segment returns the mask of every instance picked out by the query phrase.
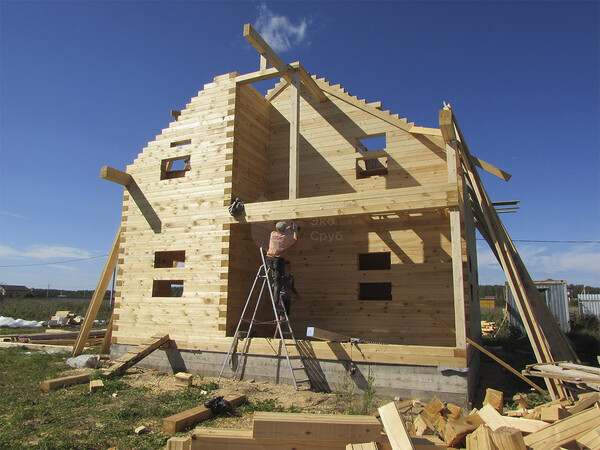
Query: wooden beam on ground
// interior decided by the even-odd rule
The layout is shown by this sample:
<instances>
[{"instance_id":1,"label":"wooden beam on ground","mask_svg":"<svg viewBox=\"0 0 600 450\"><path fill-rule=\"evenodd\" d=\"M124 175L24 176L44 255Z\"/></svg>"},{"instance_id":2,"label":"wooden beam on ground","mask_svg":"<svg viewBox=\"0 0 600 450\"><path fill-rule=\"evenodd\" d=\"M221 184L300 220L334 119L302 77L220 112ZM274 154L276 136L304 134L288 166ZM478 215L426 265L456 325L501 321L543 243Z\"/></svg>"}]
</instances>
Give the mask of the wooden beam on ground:
<instances>
[{"instance_id":1,"label":"wooden beam on ground","mask_svg":"<svg viewBox=\"0 0 600 450\"><path fill-rule=\"evenodd\" d=\"M300 77L297 71L290 76L290 116L289 121L290 125L289 134L289 199L292 200L299 198L300 164L299 153L300 155L300 141L299 137L300 117Z\"/></svg>"},{"instance_id":2,"label":"wooden beam on ground","mask_svg":"<svg viewBox=\"0 0 600 450\"><path fill-rule=\"evenodd\" d=\"M131 175L125 172L112 168L108 166L101 167L100 177L103 179L114 182L123 186L128 187L133 179Z\"/></svg>"},{"instance_id":3,"label":"wooden beam on ground","mask_svg":"<svg viewBox=\"0 0 600 450\"><path fill-rule=\"evenodd\" d=\"M203 406L198 406L198 407L190 409L163 419L162 429L168 433L174 433L182 431L203 421L211 418L215 416L211 409ZM223 398L235 407L242 405L247 401L246 395L231 395Z\"/></svg>"},{"instance_id":4,"label":"wooden beam on ground","mask_svg":"<svg viewBox=\"0 0 600 450\"><path fill-rule=\"evenodd\" d=\"M253 420L253 431L252 435L255 439L274 440L313 441L325 442L330 441L349 443L358 443L376 441L380 440L381 430L381 425L375 416L346 415L274 413L266 412L255 412Z\"/></svg>"},{"instance_id":5,"label":"wooden beam on ground","mask_svg":"<svg viewBox=\"0 0 600 450\"><path fill-rule=\"evenodd\" d=\"M47 380L40 382L39 386L43 391L56 390L64 386L87 383L90 379L90 374L80 374Z\"/></svg>"},{"instance_id":6,"label":"wooden beam on ground","mask_svg":"<svg viewBox=\"0 0 600 450\"><path fill-rule=\"evenodd\" d=\"M117 262L121 236L121 228L120 226L105 264L101 275L87 310L73 349L72 356L76 356L80 355L88 338L99 309L106 292L110 280Z\"/></svg>"},{"instance_id":7,"label":"wooden beam on ground","mask_svg":"<svg viewBox=\"0 0 600 450\"><path fill-rule=\"evenodd\" d=\"M314 327L307 327L306 334L307 337L311 337L317 339L334 342L348 342L351 338L348 336L333 332Z\"/></svg>"},{"instance_id":8,"label":"wooden beam on ground","mask_svg":"<svg viewBox=\"0 0 600 450\"><path fill-rule=\"evenodd\" d=\"M491 174L492 174L505 181L509 181L512 175L490 164L485 161L473 156L473 159L476 166L486 171Z\"/></svg>"},{"instance_id":9,"label":"wooden beam on ground","mask_svg":"<svg viewBox=\"0 0 600 450\"><path fill-rule=\"evenodd\" d=\"M549 393L513 368L508 364L475 342L469 338L466 338L468 343L472 345L479 350L507 369L512 373L517 376L544 395ZM432 318L437 321L444 325L452 331L454 332L454 329L447 324L442 320L434 315L431 315Z\"/></svg>"},{"instance_id":10,"label":"wooden beam on ground","mask_svg":"<svg viewBox=\"0 0 600 450\"><path fill-rule=\"evenodd\" d=\"M170 339L168 334L163 336L153 336L146 342L129 351L117 359L114 365L103 373L104 376L118 376L123 374L128 369L157 349L163 345L169 342Z\"/></svg>"},{"instance_id":11,"label":"wooden beam on ground","mask_svg":"<svg viewBox=\"0 0 600 450\"><path fill-rule=\"evenodd\" d=\"M383 425L393 450L407 450L415 448L412 442L405 425L404 422L399 414L394 402L391 402L378 409Z\"/></svg>"}]
</instances>

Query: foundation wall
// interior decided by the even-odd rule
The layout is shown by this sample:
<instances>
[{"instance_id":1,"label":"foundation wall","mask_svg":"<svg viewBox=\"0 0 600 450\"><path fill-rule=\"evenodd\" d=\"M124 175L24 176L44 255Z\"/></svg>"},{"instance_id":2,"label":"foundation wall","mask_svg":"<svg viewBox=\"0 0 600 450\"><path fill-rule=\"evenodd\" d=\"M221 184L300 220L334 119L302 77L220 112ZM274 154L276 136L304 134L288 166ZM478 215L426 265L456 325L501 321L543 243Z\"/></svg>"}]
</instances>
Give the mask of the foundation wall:
<instances>
[{"instance_id":1,"label":"foundation wall","mask_svg":"<svg viewBox=\"0 0 600 450\"><path fill-rule=\"evenodd\" d=\"M451 402L461 406L467 406L469 400L468 383L468 369L447 367L368 363L318 359L304 359L313 389L330 392L353 390L358 393L367 386L370 380L377 395L399 396L404 399L415 398L427 401L436 396L444 402ZM226 354L219 352L192 351L176 349L157 350L139 363L138 367L151 368L167 373L183 371L209 377L218 377ZM293 384L285 358L251 355L247 355L240 369L243 380L265 381L274 383ZM111 359L117 358L133 347L114 344L111 348ZM233 376L232 365L225 368L223 376L229 378ZM237 357L233 357L233 370L240 362Z\"/></svg>"}]
</instances>

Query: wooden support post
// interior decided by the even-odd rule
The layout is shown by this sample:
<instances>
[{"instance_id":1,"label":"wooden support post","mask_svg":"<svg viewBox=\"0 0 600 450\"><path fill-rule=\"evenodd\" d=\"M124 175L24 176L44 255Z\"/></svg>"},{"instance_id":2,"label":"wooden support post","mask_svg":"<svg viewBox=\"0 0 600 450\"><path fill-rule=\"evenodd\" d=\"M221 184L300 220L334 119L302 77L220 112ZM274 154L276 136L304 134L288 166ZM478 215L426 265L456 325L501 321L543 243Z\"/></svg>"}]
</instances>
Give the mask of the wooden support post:
<instances>
[{"instance_id":1,"label":"wooden support post","mask_svg":"<svg viewBox=\"0 0 600 450\"><path fill-rule=\"evenodd\" d=\"M291 74L290 90L290 141L289 164L289 199L295 199L299 198L299 149L300 101L300 80L298 71Z\"/></svg>"},{"instance_id":2,"label":"wooden support post","mask_svg":"<svg viewBox=\"0 0 600 450\"><path fill-rule=\"evenodd\" d=\"M112 168L108 166L101 167L101 171L100 178L117 183L127 187L129 186L132 180L132 176L125 172Z\"/></svg>"},{"instance_id":3,"label":"wooden support post","mask_svg":"<svg viewBox=\"0 0 600 450\"><path fill-rule=\"evenodd\" d=\"M72 356L76 356L80 355L87 340L94 321L103 299L117 261L121 235L121 228L119 228L101 275L87 310L73 349Z\"/></svg>"},{"instance_id":4,"label":"wooden support post","mask_svg":"<svg viewBox=\"0 0 600 450\"><path fill-rule=\"evenodd\" d=\"M465 305L465 290L464 281L463 256L461 214L460 209L454 208L449 212L450 218L451 254L452 258L453 280L454 303L456 339L456 347L460 349L466 349L466 328ZM448 178L448 182L456 186L457 191L459 188L458 179L457 147L456 141L450 141L446 143L446 151ZM440 121L440 127L443 128L443 123Z\"/></svg>"}]
</instances>

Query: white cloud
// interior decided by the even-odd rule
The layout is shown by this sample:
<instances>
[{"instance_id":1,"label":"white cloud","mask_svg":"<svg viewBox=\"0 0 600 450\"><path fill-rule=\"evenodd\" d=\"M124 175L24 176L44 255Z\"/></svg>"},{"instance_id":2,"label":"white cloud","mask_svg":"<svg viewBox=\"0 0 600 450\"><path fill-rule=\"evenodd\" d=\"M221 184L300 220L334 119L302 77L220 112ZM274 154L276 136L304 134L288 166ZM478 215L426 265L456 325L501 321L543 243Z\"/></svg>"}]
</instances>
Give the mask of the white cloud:
<instances>
[{"instance_id":1,"label":"white cloud","mask_svg":"<svg viewBox=\"0 0 600 450\"><path fill-rule=\"evenodd\" d=\"M256 23L256 27L258 31L269 45L277 52L282 52L288 50L293 44L297 44L303 41L305 37L308 23L304 17L296 26L285 16L280 16L273 13L264 3L259 6L259 15Z\"/></svg>"},{"instance_id":2,"label":"white cloud","mask_svg":"<svg viewBox=\"0 0 600 450\"><path fill-rule=\"evenodd\" d=\"M67 266L63 265L56 264L52 264L48 266L63 270L74 271L78 270L74 267Z\"/></svg>"},{"instance_id":3,"label":"white cloud","mask_svg":"<svg viewBox=\"0 0 600 450\"><path fill-rule=\"evenodd\" d=\"M600 286L600 245L592 244L572 246L553 245L549 246L538 246L527 244L520 244L517 249L531 277L535 280L544 280L548 279L565 280L569 283L578 284L585 284L593 286ZM482 245L478 250L478 256L479 276L481 284L491 284L504 283L506 279L500 265L490 250Z\"/></svg>"},{"instance_id":4,"label":"white cloud","mask_svg":"<svg viewBox=\"0 0 600 450\"><path fill-rule=\"evenodd\" d=\"M21 219L26 219L25 217L15 213L5 212L7 211L1 211L0 209L0 214Z\"/></svg>"},{"instance_id":5,"label":"white cloud","mask_svg":"<svg viewBox=\"0 0 600 450\"><path fill-rule=\"evenodd\" d=\"M20 250L5 246L0 246L0 257L18 258L19 259L27 258L44 260L55 259L69 259L88 258L92 256L91 253L85 250L69 247L59 246L37 245L32 246L25 250Z\"/></svg>"}]
</instances>

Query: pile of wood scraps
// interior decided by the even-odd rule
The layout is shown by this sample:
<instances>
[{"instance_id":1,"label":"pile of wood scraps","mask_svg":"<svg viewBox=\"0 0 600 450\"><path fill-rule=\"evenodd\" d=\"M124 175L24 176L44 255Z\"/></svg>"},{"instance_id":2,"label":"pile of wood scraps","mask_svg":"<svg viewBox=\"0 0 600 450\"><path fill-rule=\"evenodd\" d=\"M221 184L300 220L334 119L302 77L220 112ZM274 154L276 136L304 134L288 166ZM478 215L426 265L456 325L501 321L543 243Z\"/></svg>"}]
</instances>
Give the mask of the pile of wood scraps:
<instances>
[{"instance_id":1,"label":"pile of wood scraps","mask_svg":"<svg viewBox=\"0 0 600 450\"><path fill-rule=\"evenodd\" d=\"M461 409L451 404L446 404L435 398L427 404L420 415L415 419L411 435L435 434L442 438L447 446L460 448L466 446L466 450L500 449L515 450L556 448L562 446L578 449L600 449L600 394L596 392L580 395L578 401L564 400L555 400L533 408L524 395L516 395L512 400L520 406L517 410L503 411L504 400L502 392L488 388L483 407L479 410L475 409L461 417Z\"/></svg>"},{"instance_id":2,"label":"pile of wood scraps","mask_svg":"<svg viewBox=\"0 0 600 450\"><path fill-rule=\"evenodd\" d=\"M62 327L76 325L80 324L83 318L82 317L78 317L74 314L69 311L57 311L54 316L53 315L48 323L48 327Z\"/></svg>"},{"instance_id":3,"label":"pile of wood scraps","mask_svg":"<svg viewBox=\"0 0 600 450\"><path fill-rule=\"evenodd\" d=\"M491 336L495 333L498 328L498 327L496 323L497 322L481 320L481 327L482 335L485 336Z\"/></svg>"},{"instance_id":4,"label":"pile of wood scraps","mask_svg":"<svg viewBox=\"0 0 600 450\"><path fill-rule=\"evenodd\" d=\"M577 389L592 389L600 392L600 368L597 368L578 364L563 362L556 363L536 364L529 365L522 371L523 375L550 378L572 385Z\"/></svg>"}]
</instances>

